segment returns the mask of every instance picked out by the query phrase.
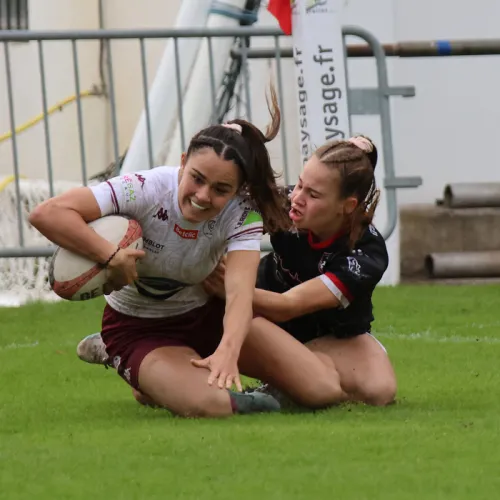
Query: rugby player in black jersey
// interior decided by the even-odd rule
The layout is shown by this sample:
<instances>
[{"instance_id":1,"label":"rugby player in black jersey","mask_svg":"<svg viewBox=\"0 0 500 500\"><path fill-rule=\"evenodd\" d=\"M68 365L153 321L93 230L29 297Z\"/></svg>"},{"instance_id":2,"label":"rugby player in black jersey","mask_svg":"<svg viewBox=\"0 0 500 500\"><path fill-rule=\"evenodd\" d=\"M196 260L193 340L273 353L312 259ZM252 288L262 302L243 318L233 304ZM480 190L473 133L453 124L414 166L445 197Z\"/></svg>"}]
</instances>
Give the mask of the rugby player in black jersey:
<instances>
[{"instance_id":1,"label":"rugby player in black jersey","mask_svg":"<svg viewBox=\"0 0 500 500\"><path fill-rule=\"evenodd\" d=\"M322 408L349 400L380 406L393 403L396 392L396 378L386 350L370 333L373 316L372 293L388 267L388 255L384 239L372 224L379 197L374 173L377 162L377 149L369 138L357 136L348 140L329 142L319 148L307 162L297 184L289 190L289 216L293 223L291 230L270 235L273 251L261 260L253 303L254 313L251 329L240 352L239 365L241 372L262 380L272 394L285 395L294 402L310 408ZM219 296L224 296L224 261L205 282L206 291Z\"/></svg>"}]
</instances>

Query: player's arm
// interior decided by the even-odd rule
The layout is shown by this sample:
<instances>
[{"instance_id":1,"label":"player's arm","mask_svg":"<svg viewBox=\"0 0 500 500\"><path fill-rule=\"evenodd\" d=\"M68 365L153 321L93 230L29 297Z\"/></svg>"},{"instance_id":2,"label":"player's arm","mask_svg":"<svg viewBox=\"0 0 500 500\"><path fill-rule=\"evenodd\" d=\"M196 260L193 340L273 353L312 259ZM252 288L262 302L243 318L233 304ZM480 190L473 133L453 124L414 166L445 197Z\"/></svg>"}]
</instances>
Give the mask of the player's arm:
<instances>
[{"instance_id":1,"label":"player's arm","mask_svg":"<svg viewBox=\"0 0 500 500\"><path fill-rule=\"evenodd\" d=\"M388 259L385 244L382 239L381 244L373 245L369 254L363 253L355 256L347 255L341 255L328 263L323 274L319 276L294 287L286 292L281 294L259 289L255 289L254 302L254 310L274 322L283 322L321 310L339 308L347 308L356 297L370 294L381 279L388 265Z\"/></svg>"},{"instance_id":2,"label":"player's arm","mask_svg":"<svg viewBox=\"0 0 500 500\"><path fill-rule=\"evenodd\" d=\"M105 263L115 250L115 246L100 236L86 224L101 217L101 210L91 189L86 187L78 187L70 190L62 194L49 199L43 202L32 211L29 217L29 222L49 240L57 245L85 256L96 262Z\"/></svg>"},{"instance_id":3,"label":"player's arm","mask_svg":"<svg viewBox=\"0 0 500 500\"><path fill-rule=\"evenodd\" d=\"M283 322L321 310L340 308L346 308L357 296L372 292L382 277L387 267L388 259L384 243L372 250L371 255L345 256L340 256L328 264L324 274L300 284L283 293L277 293L262 289L255 289L253 301L254 312L261 315L274 322ZM206 281L205 286L208 292L223 297L224 289L222 282L224 274L224 261L217 268Z\"/></svg>"},{"instance_id":4,"label":"player's arm","mask_svg":"<svg viewBox=\"0 0 500 500\"><path fill-rule=\"evenodd\" d=\"M272 321L278 323L283 322L324 309L329 309L341 307L341 302L324 283L320 277L305 282L296 286L284 293L277 293L260 289L255 289L253 300L253 304L255 313L259 314Z\"/></svg>"},{"instance_id":5,"label":"player's arm","mask_svg":"<svg viewBox=\"0 0 500 500\"><path fill-rule=\"evenodd\" d=\"M232 350L238 353L249 330L253 314L252 302L260 255L260 251L244 250L238 250L229 252L226 259L226 269L224 281L226 300L226 307L224 319L224 333L219 348Z\"/></svg>"},{"instance_id":6,"label":"player's arm","mask_svg":"<svg viewBox=\"0 0 500 500\"><path fill-rule=\"evenodd\" d=\"M250 329L253 313L252 301L260 258L260 246L263 230L263 223L261 215L253 208L252 204L244 204L240 203L227 221L225 229L226 233L227 252L226 256L211 276L217 276L216 281L221 284L222 293L226 303L223 324L223 336L217 349L210 357L203 360L192 360L194 366L209 368L211 373L207 382L211 385L216 379L219 387L229 389L234 382L238 390L242 389L238 368L238 360L242 344ZM210 288L204 283L205 289L211 294Z\"/></svg>"},{"instance_id":7,"label":"player's arm","mask_svg":"<svg viewBox=\"0 0 500 500\"><path fill-rule=\"evenodd\" d=\"M254 289L252 302L254 313L265 317L274 322L282 322L323 309L336 308L342 306L342 296L340 300L325 284L319 276L301 284L284 293L277 293L262 289ZM227 293L227 285L225 286L226 261L222 260L216 270L204 281L204 287L208 293L224 298Z\"/></svg>"},{"instance_id":8,"label":"player's arm","mask_svg":"<svg viewBox=\"0 0 500 500\"><path fill-rule=\"evenodd\" d=\"M221 388L230 388L234 382L240 392L242 387L237 364L242 344L250 328L253 315L252 301L260 255L260 249L240 249L228 252L225 262L225 276L221 279L226 301L225 313L223 323L223 335L217 350L210 356L202 360L193 359L192 362L195 366L210 369L210 374L208 380L209 385L216 383Z\"/></svg>"}]
</instances>

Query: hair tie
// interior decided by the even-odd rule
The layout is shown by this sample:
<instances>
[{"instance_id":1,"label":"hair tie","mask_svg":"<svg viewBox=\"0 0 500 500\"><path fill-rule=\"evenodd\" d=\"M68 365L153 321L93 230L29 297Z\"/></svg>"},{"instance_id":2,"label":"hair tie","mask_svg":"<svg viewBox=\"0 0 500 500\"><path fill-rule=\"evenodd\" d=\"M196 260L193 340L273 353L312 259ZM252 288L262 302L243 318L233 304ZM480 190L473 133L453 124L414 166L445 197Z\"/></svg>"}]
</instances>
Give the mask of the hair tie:
<instances>
[{"instance_id":1,"label":"hair tie","mask_svg":"<svg viewBox=\"0 0 500 500\"><path fill-rule=\"evenodd\" d=\"M372 142L371 140L363 136L359 135L360 136L355 136L348 139L348 143L349 142L354 145L358 148L362 150L367 156L373 169L375 170L377 164L378 158L378 154L376 146Z\"/></svg>"},{"instance_id":2,"label":"hair tie","mask_svg":"<svg viewBox=\"0 0 500 500\"><path fill-rule=\"evenodd\" d=\"M221 125L224 127L229 128L234 130L240 134L242 134L242 126L236 123L225 123Z\"/></svg>"},{"instance_id":3,"label":"hair tie","mask_svg":"<svg viewBox=\"0 0 500 500\"><path fill-rule=\"evenodd\" d=\"M349 142L353 144L357 147L362 150L367 154L373 152L374 148L374 147L371 141L364 137L360 136L356 136L348 139L348 143Z\"/></svg>"}]
</instances>

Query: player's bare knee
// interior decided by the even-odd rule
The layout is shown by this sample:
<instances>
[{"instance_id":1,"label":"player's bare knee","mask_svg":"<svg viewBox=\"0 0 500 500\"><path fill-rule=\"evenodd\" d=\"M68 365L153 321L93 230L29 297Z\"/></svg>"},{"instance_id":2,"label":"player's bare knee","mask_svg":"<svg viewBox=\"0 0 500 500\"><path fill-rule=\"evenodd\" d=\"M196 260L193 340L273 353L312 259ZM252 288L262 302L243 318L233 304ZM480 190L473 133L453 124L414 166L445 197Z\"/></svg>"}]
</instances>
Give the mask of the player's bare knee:
<instances>
[{"instance_id":1,"label":"player's bare knee","mask_svg":"<svg viewBox=\"0 0 500 500\"><path fill-rule=\"evenodd\" d=\"M373 381L365 385L360 392L362 401L373 406L385 406L394 402L396 394L397 388L395 380L382 380L380 381Z\"/></svg>"},{"instance_id":2,"label":"player's bare knee","mask_svg":"<svg viewBox=\"0 0 500 500\"><path fill-rule=\"evenodd\" d=\"M343 400L343 391L338 381L334 379L324 380L311 382L311 386L295 397L296 402L308 408L315 409L319 409L328 407L337 404Z\"/></svg>"}]
</instances>

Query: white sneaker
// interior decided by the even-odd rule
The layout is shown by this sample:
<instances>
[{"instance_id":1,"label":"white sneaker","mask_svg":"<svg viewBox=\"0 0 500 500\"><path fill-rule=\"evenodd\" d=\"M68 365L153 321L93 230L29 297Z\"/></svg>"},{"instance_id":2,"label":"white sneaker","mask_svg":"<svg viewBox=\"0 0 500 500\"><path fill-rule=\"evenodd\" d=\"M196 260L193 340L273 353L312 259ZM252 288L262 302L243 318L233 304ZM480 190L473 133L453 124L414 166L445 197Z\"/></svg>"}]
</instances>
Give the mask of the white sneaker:
<instances>
[{"instance_id":1,"label":"white sneaker","mask_svg":"<svg viewBox=\"0 0 500 500\"><path fill-rule=\"evenodd\" d=\"M77 346L77 354L80 359L88 363L106 365L109 357L106 351L106 348L100 333L94 333L84 338Z\"/></svg>"}]
</instances>

